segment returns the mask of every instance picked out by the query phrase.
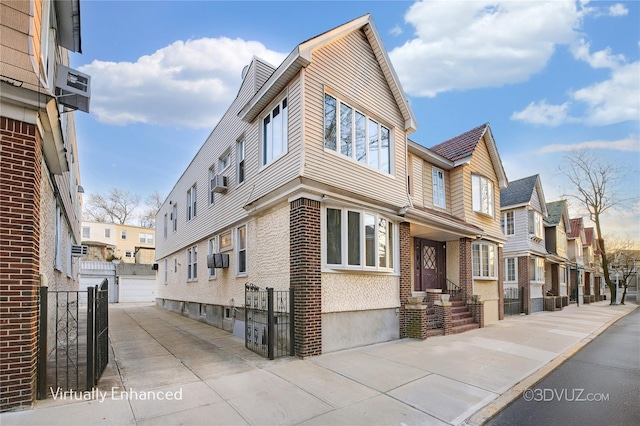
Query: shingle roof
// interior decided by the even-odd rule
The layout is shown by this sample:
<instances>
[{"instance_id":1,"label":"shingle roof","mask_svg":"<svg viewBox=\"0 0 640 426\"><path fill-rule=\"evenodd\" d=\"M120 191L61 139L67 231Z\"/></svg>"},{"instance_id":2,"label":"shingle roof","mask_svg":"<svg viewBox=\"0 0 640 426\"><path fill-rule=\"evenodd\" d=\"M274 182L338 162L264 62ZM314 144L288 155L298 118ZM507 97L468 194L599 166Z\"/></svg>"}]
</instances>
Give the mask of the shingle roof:
<instances>
[{"instance_id":1,"label":"shingle roof","mask_svg":"<svg viewBox=\"0 0 640 426\"><path fill-rule=\"evenodd\" d=\"M510 182L507 188L502 189L500 192L500 201L501 207L506 207L530 202L538 178L538 174Z\"/></svg>"},{"instance_id":2,"label":"shingle roof","mask_svg":"<svg viewBox=\"0 0 640 426\"><path fill-rule=\"evenodd\" d=\"M430 148L434 152L442 156L451 161L455 161L470 156L473 152L476 146L484 134L489 125L490 124L486 123Z\"/></svg>"},{"instance_id":3,"label":"shingle roof","mask_svg":"<svg viewBox=\"0 0 640 426\"><path fill-rule=\"evenodd\" d=\"M562 218L562 215L566 206L567 200L560 200L554 202L546 203L548 215L545 219L546 223L552 226L555 226L559 224Z\"/></svg>"},{"instance_id":4,"label":"shingle roof","mask_svg":"<svg viewBox=\"0 0 640 426\"><path fill-rule=\"evenodd\" d=\"M594 228L592 227L588 227L590 228L584 228L585 236L585 240L584 245L592 245L593 241L594 233Z\"/></svg>"},{"instance_id":5,"label":"shingle roof","mask_svg":"<svg viewBox=\"0 0 640 426\"><path fill-rule=\"evenodd\" d=\"M570 220L571 232L567 234L567 238L571 239L575 239L576 238L580 235L580 231L583 229L583 219L581 218L572 218Z\"/></svg>"}]
</instances>

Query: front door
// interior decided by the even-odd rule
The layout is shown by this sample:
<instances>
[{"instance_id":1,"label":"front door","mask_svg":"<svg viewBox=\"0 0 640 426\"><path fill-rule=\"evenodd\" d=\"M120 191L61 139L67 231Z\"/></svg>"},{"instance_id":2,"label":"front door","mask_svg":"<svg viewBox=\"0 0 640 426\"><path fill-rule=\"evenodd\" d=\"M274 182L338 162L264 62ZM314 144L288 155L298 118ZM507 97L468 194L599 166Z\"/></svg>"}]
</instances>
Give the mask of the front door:
<instances>
[{"instance_id":1,"label":"front door","mask_svg":"<svg viewBox=\"0 0 640 426\"><path fill-rule=\"evenodd\" d=\"M445 289L445 243L418 238L414 238L414 267L415 271L414 278L414 291L425 291L428 289Z\"/></svg>"}]
</instances>

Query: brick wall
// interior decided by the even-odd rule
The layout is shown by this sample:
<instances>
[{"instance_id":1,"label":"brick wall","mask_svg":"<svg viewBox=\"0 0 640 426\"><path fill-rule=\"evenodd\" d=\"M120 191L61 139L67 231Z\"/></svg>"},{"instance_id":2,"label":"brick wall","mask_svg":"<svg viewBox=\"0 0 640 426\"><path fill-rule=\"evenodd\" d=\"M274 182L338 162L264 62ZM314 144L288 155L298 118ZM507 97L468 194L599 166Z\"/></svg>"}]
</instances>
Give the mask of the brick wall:
<instances>
[{"instance_id":1,"label":"brick wall","mask_svg":"<svg viewBox=\"0 0 640 426\"><path fill-rule=\"evenodd\" d=\"M461 238L459 244L459 269L460 287L465 290L468 296L473 295L472 266L472 255L471 238Z\"/></svg>"},{"instance_id":2,"label":"brick wall","mask_svg":"<svg viewBox=\"0 0 640 426\"><path fill-rule=\"evenodd\" d=\"M322 354L321 307L321 261L320 202L303 198L290 202L290 286L294 291L295 349L296 355L302 358Z\"/></svg>"},{"instance_id":3,"label":"brick wall","mask_svg":"<svg viewBox=\"0 0 640 426\"><path fill-rule=\"evenodd\" d=\"M42 149L40 136L33 125L0 117L0 331L0 412L31 405L35 396L39 291L39 279L40 197Z\"/></svg>"},{"instance_id":4,"label":"brick wall","mask_svg":"<svg viewBox=\"0 0 640 426\"><path fill-rule=\"evenodd\" d=\"M531 313L530 281L529 274L529 256L521 256L517 258L518 266L518 285L523 295L524 301L524 313L527 315Z\"/></svg>"},{"instance_id":5,"label":"brick wall","mask_svg":"<svg viewBox=\"0 0 640 426\"><path fill-rule=\"evenodd\" d=\"M407 326L410 321L409 315L405 307L412 293L411 278L412 269L411 268L411 245L410 226L408 222L399 223L399 239L400 265L399 293L401 309L401 314L399 323L400 329L400 338L404 338L408 336L407 331Z\"/></svg>"}]
</instances>

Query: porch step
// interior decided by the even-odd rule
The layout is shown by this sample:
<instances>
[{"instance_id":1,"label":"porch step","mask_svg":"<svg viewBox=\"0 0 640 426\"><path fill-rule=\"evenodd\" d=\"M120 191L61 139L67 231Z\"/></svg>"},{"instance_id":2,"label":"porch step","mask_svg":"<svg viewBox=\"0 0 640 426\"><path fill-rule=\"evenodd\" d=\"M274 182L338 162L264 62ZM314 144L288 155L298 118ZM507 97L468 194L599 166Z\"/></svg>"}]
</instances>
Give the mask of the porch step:
<instances>
[{"instance_id":1,"label":"porch step","mask_svg":"<svg viewBox=\"0 0 640 426\"><path fill-rule=\"evenodd\" d=\"M440 328L438 329L428 329L427 332L427 337L437 336L444 335L444 329Z\"/></svg>"},{"instance_id":2,"label":"porch step","mask_svg":"<svg viewBox=\"0 0 640 426\"><path fill-rule=\"evenodd\" d=\"M454 325L451 330L452 334L457 334L479 328L479 324L473 323L461 325L456 326Z\"/></svg>"}]
</instances>

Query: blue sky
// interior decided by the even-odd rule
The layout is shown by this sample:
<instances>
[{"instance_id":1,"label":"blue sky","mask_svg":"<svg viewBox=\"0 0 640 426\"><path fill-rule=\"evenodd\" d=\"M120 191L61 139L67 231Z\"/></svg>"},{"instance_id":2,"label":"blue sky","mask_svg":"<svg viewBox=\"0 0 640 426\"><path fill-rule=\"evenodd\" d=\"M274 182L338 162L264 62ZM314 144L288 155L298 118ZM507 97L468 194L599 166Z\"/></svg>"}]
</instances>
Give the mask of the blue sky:
<instances>
[{"instance_id":1,"label":"blue sky","mask_svg":"<svg viewBox=\"0 0 640 426\"><path fill-rule=\"evenodd\" d=\"M558 199L568 188L557 170L570 150L582 146L596 150L599 157L628 169L628 176L617 188L636 200L609 215L604 233L640 238L640 2L568 1L358 1L354 2L332 1L81 1L82 55L72 54L72 66L92 76L91 113L76 113L82 184L87 193L105 193L114 186L145 196L154 191L167 195L237 93L243 68L254 54L276 65L302 41L370 12L420 125L410 138L429 147L489 121L510 181L540 173L547 201Z\"/></svg>"}]
</instances>

